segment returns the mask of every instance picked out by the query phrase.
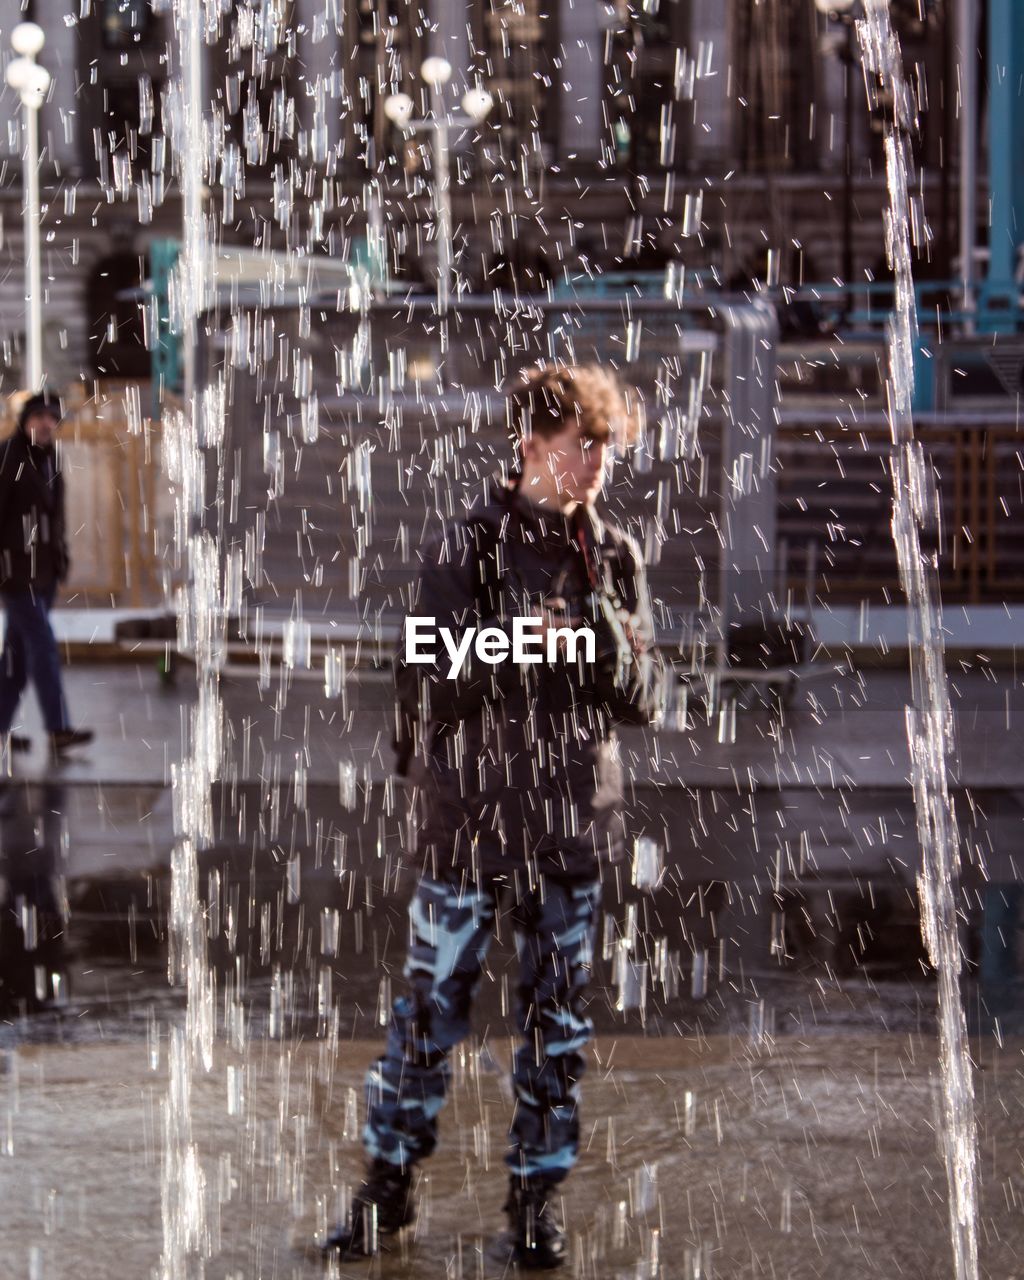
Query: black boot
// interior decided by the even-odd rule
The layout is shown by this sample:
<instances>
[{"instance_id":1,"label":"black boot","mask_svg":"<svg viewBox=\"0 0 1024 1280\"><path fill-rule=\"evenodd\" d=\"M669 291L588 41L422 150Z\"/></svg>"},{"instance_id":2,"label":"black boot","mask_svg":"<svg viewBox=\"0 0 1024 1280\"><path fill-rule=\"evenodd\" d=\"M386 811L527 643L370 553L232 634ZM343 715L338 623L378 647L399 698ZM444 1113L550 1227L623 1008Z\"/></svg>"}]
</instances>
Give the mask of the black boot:
<instances>
[{"instance_id":1,"label":"black boot","mask_svg":"<svg viewBox=\"0 0 1024 1280\"><path fill-rule=\"evenodd\" d=\"M371 1257L382 1248L387 1248L384 1238L395 1234L415 1220L415 1205L412 1193L412 1170L375 1159L369 1166L365 1180L354 1196L348 1223L338 1228L323 1244L324 1253L336 1253L343 1259Z\"/></svg>"},{"instance_id":2,"label":"black boot","mask_svg":"<svg viewBox=\"0 0 1024 1280\"><path fill-rule=\"evenodd\" d=\"M54 757L58 757L68 750L89 744L94 739L94 731L90 729L66 729L50 734L50 741L51 753Z\"/></svg>"},{"instance_id":3,"label":"black boot","mask_svg":"<svg viewBox=\"0 0 1024 1280\"><path fill-rule=\"evenodd\" d=\"M568 1257L567 1239L555 1216L555 1199L557 1194L554 1184L539 1178L521 1178L513 1176L510 1181L509 1197L504 1207L509 1217L512 1257L521 1268L533 1270L552 1270L563 1265Z\"/></svg>"}]
</instances>

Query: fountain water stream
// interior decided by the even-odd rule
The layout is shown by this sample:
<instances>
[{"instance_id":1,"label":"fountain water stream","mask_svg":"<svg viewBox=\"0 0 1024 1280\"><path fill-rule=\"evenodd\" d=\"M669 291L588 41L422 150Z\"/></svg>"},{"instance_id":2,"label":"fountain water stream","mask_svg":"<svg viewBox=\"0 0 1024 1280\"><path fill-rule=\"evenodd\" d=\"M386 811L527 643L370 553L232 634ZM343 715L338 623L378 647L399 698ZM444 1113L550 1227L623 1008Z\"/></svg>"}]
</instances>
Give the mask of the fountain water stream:
<instances>
[{"instance_id":1,"label":"fountain water stream","mask_svg":"<svg viewBox=\"0 0 1024 1280\"><path fill-rule=\"evenodd\" d=\"M182 192L184 235L174 286L173 323L182 336L186 374L184 407L170 410L170 478L176 483L175 560L186 576L179 598L179 643L195 653L197 692L182 761L172 769L176 840L172 851L169 972L171 981L185 984L186 1025L171 1028L168 1064L168 1091L164 1106L165 1148L162 1175L163 1247L160 1280L184 1280L190 1273L189 1259L206 1250L206 1182L193 1132L192 1079L197 1066L208 1072L213 1067L214 978L208 959L204 918L199 897L197 851L212 840L212 787L221 766L223 714L218 679L224 644L223 586L217 540L201 527L206 482L203 446L219 442L219 420L210 410L218 397L199 394L195 367L197 322L207 305L210 258L208 229L202 199L209 143L204 118L202 77L204 26L214 15L213 7L180 0L173 9L177 61L172 118L175 161Z\"/></svg>"},{"instance_id":2,"label":"fountain water stream","mask_svg":"<svg viewBox=\"0 0 1024 1280\"><path fill-rule=\"evenodd\" d=\"M908 603L913 702L906 711L918 829L923 858L919 882L924 938L938 975L940 1059L942 1076L943 1144L949 1192L950 1225L957 1280L978 1276L976 1158L977 1140L970 1055L960 989L961 957L955 896L959 866L958 833L949 788L948 767L953 751L953 722L946 674L937 581L937 555L922 548L922 532L937 525L938 498L930 466L913 432L912 401L917 324L911 260L911 228L922 224L912 216L910 191L913 165L909 139L916 119L914 101L903 75L901 46L891 24L887 0L865 0L865 15L857 30L866 69L890 95L894 107L885 127L885 154L889 207L885 214L886 250L896 283L896 309L888 328L888 414L892 436L893 530L901 581Z\"/></svg>"},{"instance_id":3,"label":"fountain water stream","mask_svg":"<svg viewBox=\"0 0 1024 1280\"><path fill-rule=\"evenodd\" d=\"M922 550L922 532L937 519L937 498L923 451L914 436L911 406L916 325L911 259L911 218L909 137L915 115L885 0L867 0L858 31L866 69L891 92L895 108L886 132L885 151L890 204L886 217L886 244L896 279L897 306L889 330L888 410L892 433L893 531L911 624L914 704L906 711L919 830L924 857L920 883L926 941L939 978L945 1157L950 1190L950 1217L957 1279L977 1277L976 1143L971 1072L959 987L960 961L955 897L958 839L946 772L952 748L952 720L945 670L934 560ZM173 772L176 838L172 859L170 976L187 990L186 1024L170 1032L163 1174L163 1250L160 1280L187 1280L210 1249L206 1181L193 1130L192 1077L213 1066L216 1003L199 882L198 853L213 840L212 788L224 768L225 715L220 689L229 602L237 608L241 576L237 566L226 571L219 528L203 527L206 508L223 517L223 434L227 389L222 373L202 396L191 364L185 406L170 413L164 427L169 470L176 487L175 556L187 579L179 601L180 642L195 655L197 690L183 759ZM175 283L175 321L188 362L194 361L197 319L209 304L212 238L201 192L212 171L210 133L205 124L201 67L204 40L216 35L221 5L177 0L173 9L178 61L175 99L170 113L185 216L181 259ZM359 597L359 570L373 537L372 444L361 440L347 457L347 481L359 514L350 595ZM369 355L369 285L364 282L347 300L360 319L350 350L339 354L339 386L361 383ZM617 956L621 1009L642 1005L647 976L628 943ZM292 618L286 633L287 667L308 665L309 625L301 616ZM316 404L305 381L306 405L301 421L304 444L314 445L320 432ZM751 1012L751 1041L764 1042L772 1025L762 999ZM651 850L637 850L635 884L657 881L661 865L650 871ZM707 952L695 958L691 985L696 998L707 989ZM271 1034L280 1034L282 989L278 971L272 996ZM375 216L371 234L374 257L384 260L383 234ZM216 455L215 494L210 495L206 452ZM380 208L376 184L365 199L372 211ZM642 327L632 327L632 356L636 357ZM281 218L291 196L281 187ZM699 419L691 386L690 418ZM697 407L705 389L703 365ZM336 953L336 939L323 952Z\"/></svg>"}]
</instances>

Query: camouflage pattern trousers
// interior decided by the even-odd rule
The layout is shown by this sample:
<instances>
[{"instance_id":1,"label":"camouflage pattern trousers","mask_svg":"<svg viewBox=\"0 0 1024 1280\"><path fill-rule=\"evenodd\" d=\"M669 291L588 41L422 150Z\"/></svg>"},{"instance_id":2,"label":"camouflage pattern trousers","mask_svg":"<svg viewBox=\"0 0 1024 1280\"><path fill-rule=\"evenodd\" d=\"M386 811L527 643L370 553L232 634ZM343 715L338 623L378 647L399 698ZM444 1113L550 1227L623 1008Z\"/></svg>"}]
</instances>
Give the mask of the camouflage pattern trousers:
<instances>
[{"instance_id":1,"label":"camouflage pattern trousers","mask_svg":"<svg viewBox=\"0 0 1024 1280\"><path fill-rule=\"evenodd\" d=\"M409 905L410 946L405 965L408 993L394 1000L385 1051L367 1074L367 1120L362 1137L369 1155L401 1166L429 1157L437 1143L437 1122L450 1082L449 1052L468 1035L472 1002L503 899L511 890L504 877L486 879L479 884L439 880L422 876ZM510 912L519 963L516 1015L523 1042L515 1055L513 1073L515 1105L506 1160L511 1170L523 1177L541 1176L554 1183L565 1177L577 1159L579 1125L577 1105L585 1061L583 1051L593 1031L582 1002L590 975L600 895L600 881L562 882L542 877L536 887L513 895Z\"/></svg>"}]
</instances>

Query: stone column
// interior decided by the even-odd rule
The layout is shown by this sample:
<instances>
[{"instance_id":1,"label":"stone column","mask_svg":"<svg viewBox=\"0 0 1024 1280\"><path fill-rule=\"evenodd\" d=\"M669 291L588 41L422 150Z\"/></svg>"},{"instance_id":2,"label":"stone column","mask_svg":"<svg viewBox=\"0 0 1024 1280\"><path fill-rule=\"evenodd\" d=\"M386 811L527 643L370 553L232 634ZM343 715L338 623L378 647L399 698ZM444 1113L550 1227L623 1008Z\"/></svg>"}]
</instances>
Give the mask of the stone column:
<instances>
[{"instance_id":1,"label":"stone column","mask_svg":"<svg viewBox=\"0 0 1024 1280\"><path fill-rule=\"evenodd\" d=\"M817 152L822 168L842 173L844 168L844 82L845 70L842 60L837 56L819 52L821 76L821 89L817 110L816 130L817 140ZM858 104L863 100L863 92L858 85L859 93ZM838 40L842 35L841 30L832 34Z\"/></svg>"},{"instance_id":2,"label":"stone column","mask_svg":"<svg viewBox=\"0 0 1024 1280\"><path fill-rule=\"evenodd\" d=\"M342 135L342 120L339 19L343 0L325 5L324 0L298 0L295 19L297 31L298 74L295 89L299 126L309 137L309 156L316 164L324 164L337 147Z\"/></svg>"},{"instance_id":3,"label":"stone column","mask_svg":"<svg viewBox=\"0 0 1024 1280\"><path fill-rule=\"evenodd\" d=\"M728 165L734 150L732 99L735 89L730 85L733 35L729 6L721 0L691 0L687 54L694 64L694 112L689 147L694 169L702 170L722 168Z\"/></svg>"},{"instance_id":4,"label":"stone column","mask_svg":"<svg viewBox=\"0 0 1024 1280\"><path fill-rule=\"evenodd\" d=\"M78 168L78 103L74 95L78 66L78 27L67 25L68 0L36 0L36 21L46 33L46 43L42 48L40 60L52 77L51 92L40 113L40 142L43 166L58 165L61 171Z\"/></svg>"},{"instance_id":5,"label":"stone column","mask_svg":"<svg viewBox=\"0 0 1024 1280\"><path fill-rule=\"evenodd\" d=\"M76 78L78 63L77 49L78 33L77 24L69 25L64 21L69 12L68 0L36 0L34 21L45 31L46 41L38 60L50 71L52 79L50 94L40 113L40 139L44 168L57 164L62 171L78 165L78 103L75 96Z\"/></svg>"},{"instance_id":6,"label":"stone column","mask_svg":"<svg viewBox=\"0 0 1024 1280\"><path fill-rule=\"evenodd\" d=\"M432 0L430 7L432 29L430 33L428 50L430 55L443 57L452 65L452 75L448 92L455 101L461 98L466 89L471 86L470 77L470 42L468 5L454 0Z\"/></svg>"},{"instance_id":7,"label":"stone column","mask_svg":"<svg viewBox=\"0 0 1024 1280\"><path fill-rule=\"evenodd\" d=\"M847 40L847 30L841 22L822 20L819 24L820 39L815 54L819 61L820 83L816 121L817 152L822 168L840 173L844 172L845 88L845 55ZM854 59L851 75L851 127L850 150L855 175L866 162L871 151L859 45L855 37L852 42Z\"/></svg>"},{"instance_id":8,"label":"stone column","mask_svg":"<svg viewBox=\"0 0 1024 1280\"><path fill-rule=\"evenodd\" d=\"M561 84L556 86L558 97L558 161L593 162L600 157L604 124L602 106L605 84L603 57L604 32L601 21L601 6L593 0L561 0L559 11L559 55L562 59Z\"/></svg>"}]
</instances>

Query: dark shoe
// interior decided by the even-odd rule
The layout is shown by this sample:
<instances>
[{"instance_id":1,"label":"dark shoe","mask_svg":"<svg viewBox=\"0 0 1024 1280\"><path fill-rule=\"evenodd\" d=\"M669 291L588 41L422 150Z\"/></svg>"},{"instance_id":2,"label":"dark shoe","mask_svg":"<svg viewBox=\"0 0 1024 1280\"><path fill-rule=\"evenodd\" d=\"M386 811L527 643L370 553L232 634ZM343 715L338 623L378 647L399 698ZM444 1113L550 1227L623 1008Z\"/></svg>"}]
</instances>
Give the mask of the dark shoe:
<instances>
[{"instance_id":1,"label":"dark shoe","mask_svg":"<svg viewBox=\"0 0 1024 1280\"><path fill-rule=\"evenodd\" d=\"M510 1182L509 1196L504 1207L509 1219L512 1256L517 1265L527 1270L553 1270L563 1265L568 1260L567 1237L556 1219L554 1207L557 1192L554 1185L542 1179L513 1177Z\"/></svg>"},{"instance_id":2,"label":"dark shoe","mask_svg":"<svg viewBox=\"0 0 1024 1280\"><path fill-rule=\"evenodd\" d=\"M415 1205L412 1192L412 1170L381 1160L374 1160L369 1167L365 1181L353 1197L349 1221L327 1238L323 1245L324 1253L336 1253L342 1259L373 1257L381 1248L387 1248L384 1238L394 1235L415 1220Z\"/></svg>"},{"instance_id":3,"label":"dark shoe","mask_svg":"<svg viewBox=\"0 0 1024 1280\"><path fill-rule=\"evenodd\" d=\"M69 729L50 734L50 740L51 750L54 755L59 755L70 749L91 743L94 737L94 730L78 730Z\"/></svg>"}]
</instances>

